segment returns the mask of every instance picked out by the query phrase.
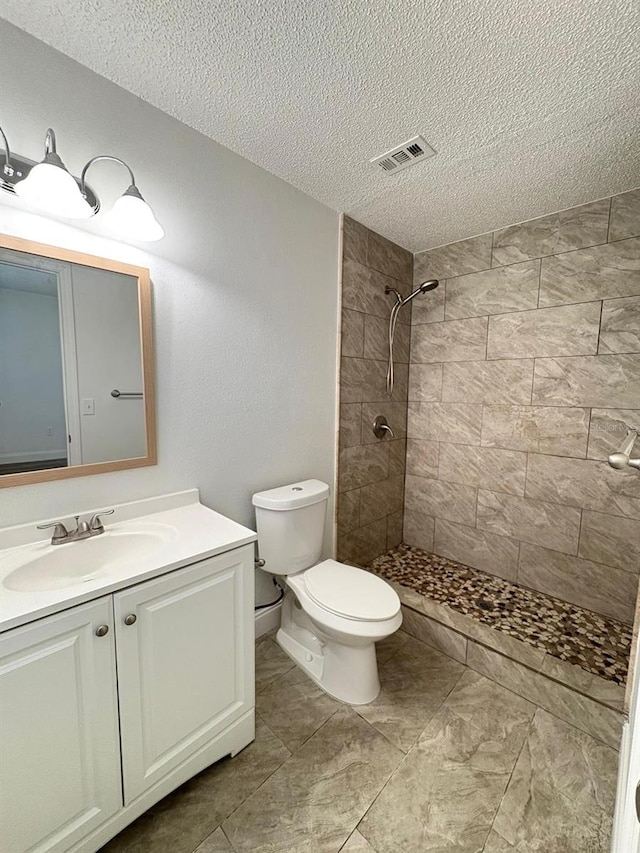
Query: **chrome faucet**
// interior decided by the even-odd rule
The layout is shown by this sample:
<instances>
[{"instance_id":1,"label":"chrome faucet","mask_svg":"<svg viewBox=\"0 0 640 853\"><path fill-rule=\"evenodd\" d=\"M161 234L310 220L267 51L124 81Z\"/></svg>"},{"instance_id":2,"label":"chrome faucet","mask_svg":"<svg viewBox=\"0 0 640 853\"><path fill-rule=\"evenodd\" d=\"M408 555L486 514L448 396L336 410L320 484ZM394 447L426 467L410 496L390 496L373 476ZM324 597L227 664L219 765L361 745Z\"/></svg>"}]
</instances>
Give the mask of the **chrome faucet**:
<instances>
[{"instance_id":1,"label":"chrome faucet","mask_svg":"<svg viewBox=\"0 0 640 853\"><path fill-rule=\"evenodd\" d=\"M76 530L68 531L65 525L62 521L57 521L42 525L37 525L37 529L41 529L55 528L51 540L51 545L57 545L70 542L79 541L99 535L105 532L104 526L101 520L101 516L114 514L115 510L112 509L93 514L88 522L84 520L80 522L80 516L74 516L76 523Z\"/></svg>"}]
</instances>

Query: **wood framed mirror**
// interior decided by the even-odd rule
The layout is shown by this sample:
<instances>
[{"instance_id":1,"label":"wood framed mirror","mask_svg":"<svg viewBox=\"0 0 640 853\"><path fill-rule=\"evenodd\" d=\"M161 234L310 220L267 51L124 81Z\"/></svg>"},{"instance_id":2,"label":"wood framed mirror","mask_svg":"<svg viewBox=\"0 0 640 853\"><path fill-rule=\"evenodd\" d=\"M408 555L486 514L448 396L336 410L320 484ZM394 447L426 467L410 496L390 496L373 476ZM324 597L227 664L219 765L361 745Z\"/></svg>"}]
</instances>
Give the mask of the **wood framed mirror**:
<instances>
[{"instance_id":1,"label":"wood framed mirror","mask_svg":"<svg viewBox=\"0 0 640 853\"><path fill-rule=\"evenodd\" d=\"M157 462L156 441L154 363L152 335L151 285L148 269L0 234L0 488L30 484L153 465Z\"/></svg>"}]
</instances>

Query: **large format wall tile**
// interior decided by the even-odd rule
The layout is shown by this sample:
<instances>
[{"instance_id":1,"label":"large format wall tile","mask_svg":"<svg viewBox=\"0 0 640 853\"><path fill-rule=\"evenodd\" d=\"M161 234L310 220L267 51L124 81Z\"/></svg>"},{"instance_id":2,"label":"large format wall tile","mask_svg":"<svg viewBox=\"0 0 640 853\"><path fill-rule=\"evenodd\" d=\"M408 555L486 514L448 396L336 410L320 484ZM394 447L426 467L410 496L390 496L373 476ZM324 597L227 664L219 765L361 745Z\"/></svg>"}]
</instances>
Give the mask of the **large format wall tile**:
<instances>
[{"instance_id":1,"label":"large format wall tile","mask_svg":"<svg viewBox=\"0 0 640 853\"><path fill-rule=\"evenodd\" d=\"M407 433L410 438L415 438L466 444L480 444L482 413L482 405L473 403L412 403L408 404L408 420Z\"/></svg>"},{"instance_id":2,"label":"large format wall tile","mask_svg":"<svg viewBox=\"0 0 640 853\"><path fill-rule=\"evenodd\" d=\"M365 402L386 402L390 399L386 391L386 382L387 362L371 359L349 358L341 358L340 387L340 398L342 403ZM395 386L391 400L406 402L407 396L409 368L407 364L398 363L395 367Z\"/></svg>"},{"instance_id":3,"label":"large format wall tile","mask_svg":"<svg viewBox=\"0 0 640 853\"><path fill-rule=\"evenodd\" d=\"M640 409L599 409L593 408L591 412L589 439L587 457L607 461L608 456L619 449L625 439L627 432L627 426L634 426L640 428Z\"/></svg>"},{"instance_id":4,"label":"large format wall tile","mask_svg":"<svg viewBox=\"0 0 640 853\"><path fill-rule=\"evenodd\" d=\"M544 259L542 263L539 305L543 307L616 297L640 295L640 238L633 238Z\"/></svg>"},{"instance_id":5,"label":"large format wall tile","mask_svg":"<svg viewBox=\"0 0 640 853\"><path fill-rule=\"evenodd\" d=\"M348 533L356 529L360 526L360 489L354 489L349 491L339 493L337 497L337 525L339 533Z\"/></svg>"},{"instance_id":6,"label":"large format wall tile","mask_svg":"<svg viewBox=\"0 0 640 853\"><path fill-rule=\"evenodd\" d=\"M369 359L364 359L363 401L375 401L386 402L390 399L386 390L386 377L388 365L387 361L381 361ZM406 403L408 390L408 375L409 369L408 364L395 363L395 379L394 390L390 400Z\"/></svg>"},{"instance_id":7,"label":"large format wall tile","mask_svg":"<svg viewBox=\"0 0 640 853\"><path fill-rule=\"evenodd\" d=\"M457 521L471 526L475 525L476 507L476 489L466 486L411 475L407 475L405 489L405 502L406 510L438 518Z\"/></svg>"},{"instance_id":8,"label":"large format wall tile","mask_svg":"<svg viewBox=\"0 0 640 853\"><path fill-rule=\"evenodd\" d=\"M484 359L486 355L487 327L487 317L447 321L441 323L413 326L411 338L411 362L475 361Z\"/></svg>"},{"instance_id":9,"label":"large format wall tile","mask_svg":"<svg viewBox=\"0 0 640 853\"><path fill-rule=\"evenodd\" d=\"M640 395L640 354L612 355L536 359L534 371L533 404L572 406L590 406L600 408L631 408L637 405Z\"/></svg>"},{"instance_id":10,"label":"large format wall tile","mask_svg":"<svg viewBox=\"0 0 640 853\"><path fill-rule=\"evenodd\" d=\"M455 401L512 404L520 403L527 404L531 401L534 363L533 359L520 358L513 360L506 360L467 362L456 362L444 364L444 370L442 384L442 400L449 402ZM411 388L411 377L417 365L410 367L410 390ZM418 399L411 397L411 390L409 399Z\"/></svg>"},{"instance_id":11,"label":"large format wall tile","mask_svg":"<svg viewBox=\"0 0 640 853\"><path fill-rule=\"evenodd\" d=\"M583 355L596 354L598 347L598 337L601 307L599 302L588 303L490 316L488 332L487 359Z\"/></svg>"},{"instance_id":12,"label":"large format wall tile","mask_svg":"<svg viewBox=\"0 0 640 853\"><path fill-rule=\"evenodd\" d=\"M392 476L405 473L406 465L406 439L401 439L397 440L385 440L389 447L389 476Z\"/></svg>"},{"instance_id":13,"label":"large format wall tile","mask_svg":"<svg viewBox=\"0 0 640 853\"><path fill-rule=\"evenodd\" d=\"M408 400L413 401L437 402L442 400L443 370L443 364L411 364L409 372L409 381Z\"/></svg>"},{"instance_id":14,"label":"large format wall tile","mask_svg":"<svg viewBox=\"0 0 640 853\"><path fill-rule=\"evenodd\" d=\"M339 491L347 491L354 488L358 488L387 478L389 467L389 447L387 442L375 445L348 447L341 450L339 454Z\"/></svg>"},{"instance_id":15,"label":"large format wall tile","mask_svg":"<svg viewBox=\"0 0 640 853\"><path fill-rule=\"evenodd\" d=\"M434 552L445 557L515 583L517 578L519 543L515 540L446 520L436 519L435 531Z\"/></svg>"},{"instance_id":16,"label":"large format wall tile","mask_svg":"<svg viewBox=\"0 0 640 853\"><path fill-rule=\"evenodd\" d=\"M537 308L540 271L540 261L535 260L462 276L448 280L446 284L446 309L445 318L449 320L532 309Z\"/></svg>"},{"instance_id":17,"label":"large format wall tile","mask_svg":"<svg viewBox=\"0 0 640 853\"><path fill-rule=\"evenodd\" d=\"M552 503L498 493L480 489L478 493L477 518L476 526L480 529L534 544L540 544L550 549L570 554L577 554L581 512L576 507L565 507ZM455 521L463 519L449 518Z\"/></svg>"},{"instance_id":18,"label":"large format wall tile","mask_svg":"<svg viewBox=\"0 0 640 853\"><path fill-rule=\"evenodd\" d=\"M531 451L566 456L585 457L589 425L589 410L584 408L515 406L492 405L483 407L482 445L526 451Z\"/></svg>"},{"instance_id":19,"label":"large format wall tile","mask_svg":"<svg viewBox=\"0 0 640 853\"><path fill-rule=\"evenodd\" d=\"M337 558L341 561L363 566L368 564L386 551L387 535L387 519L383 518L363 527L358 528L346 534L339 534L338 539Z\"/></svg>"},{"instance_id":20,"label":"large format wall tile","mask_svg":"<svg viewBox=\"0 0 640 853\"><path fill-rule=\"evenodd\" d=\"M564 554L522 542L520 549L518 582L523 585L560 598L627 623L632 623L638 586L638 577L634 574L577 557Z\"/></svg>"},{"instance_id":21,"label":"large format wall tile","mask_svg":"<svg viewBox=\"0 0 640 853\"><path fill-rule=\"evenodd\" d=\"M579 553L581 557L629 571L636 574L640 574L640 532L637 520L590 511L584 511L582 517L582 524L580 538Z\"/></svg>"},{"instance_id":22,"label":"large format wall tile","mask_svg":"<svg viewBox=\"0 0 640 853\"><path fill-rule=\"evenodd\" d=\"M476 643L468 641L467 665L563 720L618 750L622 727L622 717L619 713L575 692L564 685L554 684L544 675L532 671L526 667ZM545 848L551 853L551 848Z\"/></svg>"},{"instance_id":23,"label":"large format wall tile","mask_svg":"<svg viewBox=\"0 0 640 853\"><path fill-rule=\"evenodd\" d=\"M364 354L364 325L365 315L359 312L345 309L342 313L341 336L341 355L344 357L351 357L362 358Z\"/></svg>"},{"instance_id":24,"label":"large format wall tile","mask_svg":"<svg viewBox=\"0 0 640 853\"><path fill-rule=\"evenodd\" d=\"M353 219L345 215L343 218L343 258L355 261L366 266L367 256L368 229L365 226Z\"/></svg>"},{"instance_id":25,"label":"large format wall tile","mask_svg":"<svg viewBox=\"0 0 640 853\"><path fill-rule=\"evenodd\" d=\"M362 444L362 404L358 403L341 403L340 408L339 439L339 445L341 449Z\"/></svg>"},{"instance_id":26,"label":"large format wall tile","mask_svg":"<svg viewBox=\"0 0 640 853\"><path fill-rule=\"evenodd\" d=\"M341 357L340 382L340 400L341 404L354 403L361 403L362 399L365 363L363 358Z\"/></svg>"},{"instance_id":27,"label":"large format wall tile","mask_svg":"<svg viewBox=\"0 0 640 853\"><path fill-rule=\"evenodd\" d=\"M640 297L633 297L603 301L599 353L627 353L640 352Z\"/></svg>"},{"instance_id":28,"label":"large format wall tile","mask_svg":"<svg viewBox=\"0 0 640 853\"><path fill-rule=\"evenodd\" d=\"M429 552L434 551L434 531L435 519L420 512L415 512L405 508L404 517L404 522L403 539L405 543Z\"/></svg>"},{"instance_id":29,"label":"large format wall tile","mask_svg":"<svg viewBox=\"0 0 640 853\"><path fill-rule=\"evenodd\" d=\"M640 188L626 193L620 194L612 198L608 238L609 242L640 235Z\"/></svg>"},{"instance_id":30,"label":"large format wall tile","mask_svg":"<svg viewBox=\"0 0 640 853\"><path fill-rule=\"evenodd\" d=\"M407 442L406 471L410 474L438 479L438 464L440 443L436 441L424 440L409 438Z\"/></svg>"},{"instance_id":31,"label":"large format wall tile","mask_svg":"<svg viewBox=\"0 0 640 853\"><path fill-rule=\"evenodd\" d=\"M413 263L412 253L377 233L368 229L367 265L372 268L410 285L412 281Z\"/></svg>"},{"instance_id":32,"label":"large format wall tile","mask_svg":"<svg viewBox=\"0 0 640 853\"><path fill-rule=\"evenodd\" d=\"M431 278L446 279L491 268L491 257L492 235L489 233L422 252L414 256L414 285Z\"/></svg>"},{"instance_id":33,"label":"large format wall tile","mask_svg":"<svg viewBox=\"0 0 640 853\"><path fill-rule=\"evenodd\" d=\"M456 444L442 443L440 446L438 476L440 480L493 490L518 495L524 495L527 458L525 453L514 451Z\"/></svg>"},{"instance_id":34,"label":"large format wall tile","mask_svg":"<svg viewBox=\"0 0 640 853\"><path fill-rule=\"evenodd\" d=\"M410 304L412 325L426 324L443 321L445 318L445 282L441 281L438 288L415 298ZM403 313L408 308L403 308ZM417 286L423 282L417 282Z\"/></svg>"},{"instance_id":35,"label":"large format wall tile","mask_svg":"<svg viewBox=\"0 0 640 853\"><path fill-rule=\"evenodd\" d=\"M377 317L370 315L365 315L364 336L364 357L369 359L388 360L389 356L389 344L388 339L389 319ZM394 363L409 363L410 326L398 321L396 326L394 340Z\"/></svg>"},{"instance_id":36,"label":"large format wall tile","mask_svg":"<svg viewBox=\"0 0 640 853\"><path fill-rule=\"evenodd\" d=\"M365 526L379 519L393 514L402 509L404 493L404 476L400 475L365 486L360 489L360 525Z\"/></svg>"},{"instance_id":37,"label":"large format wall tile","mask_svg":"<svg viewBox=\"0 0 640 853\"><path fill-rule=\"evenodd\" d=\"M388 319L395 297L385 294L385 287L390 286L402 290L403 286L395 279L352 260L345 259L343 263L342 294L342 308L358 311ZM408 287L403 289L407 291Z\"/></svg>"},{"instance_id":38,"label":"large format wall tile","mask_svg":"<svg viewBox=\"0 0 640 853\"><path fill-rule=\"evenodd\" d=\"M404 513L402 500L401 508L397 511L387 516L387 551L396 548L402 543L403 529L403 521Z\"/></svg>"},{"instance_id":39,"label":"large format wall tile","mask_svg":"<svg viewBox=\"0 0 640 853\"><path fill-rule=\"evenodd\" d=\"M610 202L608 198L525 222L494 232L493 247L493 265L498 266L573 250L606 242L607 236Z\"/></svg>"},{"instance_id":40,"label":"large format wall tile","mask_svg":"<svg viewBox=\"0 0 640 853\"><path fill-rule=\"evenodd\" d=\"M568 506L579 507L640 520L640 478L633 469L619 471L600 461L581 459L564 459L560 461L551 455L529 454L527 474L526 496L535 499L540 499Z\"/></svg>"}]
</instances>

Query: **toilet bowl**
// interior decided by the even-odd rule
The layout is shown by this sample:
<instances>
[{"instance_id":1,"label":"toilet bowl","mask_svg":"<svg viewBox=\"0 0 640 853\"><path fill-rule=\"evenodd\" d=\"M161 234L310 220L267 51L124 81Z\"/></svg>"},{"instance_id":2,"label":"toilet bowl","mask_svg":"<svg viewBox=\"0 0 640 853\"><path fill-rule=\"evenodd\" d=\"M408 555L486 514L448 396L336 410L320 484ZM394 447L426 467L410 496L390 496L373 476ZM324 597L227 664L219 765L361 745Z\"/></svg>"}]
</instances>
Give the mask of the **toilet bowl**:
<instances>
[{"instance_id":1,"label":"toilet bowl","mask_svg":"<svg viewBox=\"0 0 640 853\"><path fill-rule=\"evenodd\" d=\"M281 624L277 634L278 644L325 692L348 704L366 704L376 698L380 688L374 644L396 631L402 623L400 601L394 590L382 579L363 570L329 559L318 563L321 553L329 486L317 480L308 480L258 493L254 497L260 555L265 565L260 569L279 576L285 587Z\"/></svg>"}]
</instances>

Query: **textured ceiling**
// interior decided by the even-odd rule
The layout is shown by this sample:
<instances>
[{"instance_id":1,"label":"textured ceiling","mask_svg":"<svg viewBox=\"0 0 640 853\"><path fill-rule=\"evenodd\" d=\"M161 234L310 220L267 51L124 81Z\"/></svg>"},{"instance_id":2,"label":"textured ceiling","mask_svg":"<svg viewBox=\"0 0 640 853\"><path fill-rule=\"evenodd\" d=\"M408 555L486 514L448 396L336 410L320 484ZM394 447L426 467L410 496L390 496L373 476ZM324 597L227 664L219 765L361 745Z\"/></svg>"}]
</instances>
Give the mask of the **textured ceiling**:
<instances>
[{"instance_id":1,"label":"textured ceiling","mask_svg":"<svg viewBox=\"0 0 640 853\"><path fill-rule=\"evenodd\" d=\"M633 0L279 0L11 0L0 0L0 15L121 86L256 163L333 208L343 210L414 252L635 187L640 183L640 4ZM391 177L376 171L367 161L418 132L439 152L434 158Z\"/></svg>"}]
</instances>

